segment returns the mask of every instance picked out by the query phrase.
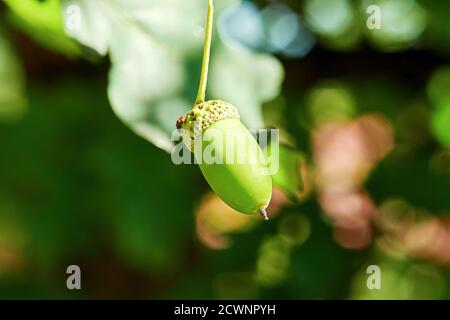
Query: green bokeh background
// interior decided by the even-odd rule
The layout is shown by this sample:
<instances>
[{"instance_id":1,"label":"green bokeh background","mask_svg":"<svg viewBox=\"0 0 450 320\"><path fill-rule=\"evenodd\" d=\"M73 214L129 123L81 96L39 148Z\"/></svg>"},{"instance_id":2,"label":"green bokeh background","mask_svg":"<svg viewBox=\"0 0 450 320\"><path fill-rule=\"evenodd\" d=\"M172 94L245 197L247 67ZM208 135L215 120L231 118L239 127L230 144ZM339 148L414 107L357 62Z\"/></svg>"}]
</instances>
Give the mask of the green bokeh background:
<instances>
[{"instance_id":1,"label":"green bokeh background","mask_svg":"<svg viewBox=\"0 0 450 320\"><path fill-rule=\"evenodd\" d=\"M446 299L450 298L450 263L405 252L393 254L378 243L385 238L381 231L375 231L371 243L356 250L343 247L334 236L332 222L319 203L318 191L313 188L308 195L285 206L269 223L255 222L253 227L230 233L231 245L218 251L205 245L197 236L196 213L209 188L196 166L175 166L167 153L136 135L114 115L107 97L109 63L67 37L60 28L59 1L23 0L24 8L54 1L57 14L51 23L36 19L31 10L0 4L0 298L9 299L93 299L104 298L177 299ZM385 27L382 33L369 32L359 6L369 5L369 1L281 1L302 17L305 26L315 38L315 45L303 57L288 57L281 52L275 53L285 69L285 79L279 97L263 105L266 124L280 126L291 144L301 151L309 167L314 167L312 136L316 126L324 120L353 119L371 113L381 115L394 130L394 146L386 156L375 164L363 187L378 206L394 198L430 218L448 219L450 210L450 2L398 0L413 11L399 26L413 26L400 35ZM327 16L333 8L356 17L327 33L316 20L307 18L312 14ZM67 290L66 285L66 267L74 263L82 269L82 290ZM366 288L367 265L379 264L382 274L382 290L370 290ZM331 87L333 92L312 106L313 91ZM197 64L190 79L185 79L186 92L195 93ZM265 8L271 1L253 1L258 8ZM449 239L444 241L441 247L450 250Z\"/></svg>"}]
</instances>

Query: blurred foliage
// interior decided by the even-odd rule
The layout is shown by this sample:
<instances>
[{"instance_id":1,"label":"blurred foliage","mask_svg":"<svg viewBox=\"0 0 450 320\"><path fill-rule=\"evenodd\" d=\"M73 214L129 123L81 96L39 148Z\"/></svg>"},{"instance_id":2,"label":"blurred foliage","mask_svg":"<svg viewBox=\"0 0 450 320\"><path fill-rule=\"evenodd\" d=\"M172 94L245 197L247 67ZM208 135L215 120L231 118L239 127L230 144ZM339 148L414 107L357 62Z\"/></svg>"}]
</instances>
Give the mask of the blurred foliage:
<instances>
[{"instance_id":1,"label":"blurred foliage","mask_svg":"<svg viewBox=\"0 0 450 320\"><path fill-rule=\"evenodd\" d=\"M193 60L192 57L198 57L202 48L203 39L202 32L195 32L204 22L206 5L199 1L107 1L67 0L62 2L65 12L74 7L80 8L79 26L71 25L74 13L65 14L66 26L69 34L82 43L94 49L101 55L109 54L112 65L109 80L108 94L115 113L138 134L163 149L170 151L172 145L171 137L176 121L181 114L187 113L192 105L197 82L200 59ZM214 42L209 95L231 102L237 106L244 122L248 125L255 128L263 126L260 104L278 95L283 72L281 66L274 58L261 54L256 54L236 43L219 42L218 37ZM236 0L218 1L216 8L217 13ZM144 62L149 68L142 68Z\"/></svg>"},{"instance_id":2,"label":"blurred foliage","mask_svg":"<svg viewBox=\"0 0 450 320\"><path fill-rule=\"evenodd\" d=\"M30 35L33 39L41 44L50 48L64 53L70 56L78 54L80 50L79 46L65 34L61 10L60 0L48 0L44 1L28 0L21 1L11 0L4 0L11 11L8 11L7 17L13 25Z\"/></svg>"},{"instance_id":3,"label":"blurred foliage","mask_svg":"<svg viewBox=\"0 0 450 320\"><path fill-rule=\"evenodd\" d=\"M216 1L217 21L208 95L235 103L249 127L275 126L280 129L280 170L274 179L273 199L268 209L271 220L266 224L257 217L238 214L212 194L196 166L175 166L166 152L171 146L170 135L177 117L189 109L195 95L200 67L205 5L204 1L132 0L8 0L0 6L0 298L82 298L357 299L450 299L450 60L450 1L356 0ZM66 290L66 268L73 263L82 268L82 291ZM382 29L367 29L368 4L381 7ZM381 268L381 290L369 290L366 286L370 264ZM109 108L144 139L139 138L118 121Z\"/></svg>"},{"instance_id":4,"label":"blurred foliage","mask_svg":"<svg viewBox=\"0 0 450 320\"><path fill-rule=\"evenodd\" d=\"M27 104L27 99L25 93L25 77L23 68L20 61L16 58L15 53L4 33L0 28L0 31L0 100L0 122L17 120L24 114Z\"/></svg>"},{"instance_id":5,"label":"blurred foliage","mask_svg":"<svg viewBox=\"0 0 450 320\"><path fill-rule=\"evenodd\" d=\"M293 199L297 199L303 190L303 180L301 172L301 162L303 157L301 153L290 147L285 145L278 146L277 154L275 156L274 151L275 147L271 143L267 152L269 157L273 157L278 159L278 169L272 177L274 185L282 189L285 194Z\"/></svg>"}]
</instances>

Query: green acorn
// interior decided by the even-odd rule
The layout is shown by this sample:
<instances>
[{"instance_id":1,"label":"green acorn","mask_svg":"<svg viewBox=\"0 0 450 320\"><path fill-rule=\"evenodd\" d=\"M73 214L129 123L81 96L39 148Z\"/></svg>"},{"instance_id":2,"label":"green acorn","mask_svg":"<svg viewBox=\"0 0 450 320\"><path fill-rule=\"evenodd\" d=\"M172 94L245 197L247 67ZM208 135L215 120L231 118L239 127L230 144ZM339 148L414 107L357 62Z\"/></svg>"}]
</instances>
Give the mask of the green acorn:
<instances>
[{"instance_id":1,"label":"green acorn","mask_svg":"<svg viewBox=\"0 0 450 320\"><path fill-rule=\"evenodd\" d=\"M272 181L268 171L268 163L263 152L255 139L240 120L237 109L229 103L219 100L205 101L205 96L212 32L213 10L212 0L209 0L202 69L199 89L195 105L186 116L181 116L177 122L177 129L183 129L183 141L193 153L207 182L219 197L232 208L240 212L248 214L259 213L268 221L266 210L271 198L272 188Z\"/></svg>"}]
</instances>

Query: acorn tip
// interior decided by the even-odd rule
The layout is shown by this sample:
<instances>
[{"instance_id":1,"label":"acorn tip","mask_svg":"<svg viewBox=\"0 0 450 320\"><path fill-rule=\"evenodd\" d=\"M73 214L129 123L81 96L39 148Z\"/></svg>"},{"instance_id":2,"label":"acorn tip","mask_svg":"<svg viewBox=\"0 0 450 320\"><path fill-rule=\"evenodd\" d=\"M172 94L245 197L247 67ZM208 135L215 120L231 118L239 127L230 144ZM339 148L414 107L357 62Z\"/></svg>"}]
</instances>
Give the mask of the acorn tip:
<instances>
[{"instance_id":1,"label":"acorn tip","mask_svg":"<svg viewBox=\"0 0 450 320\"><path fill-rule=\"evenodd\" d=\"M268 221L269 219L267 212L265 209L260 209L259 211L261 215L264 219L264 220Z\"/></svg>"}]
</instances>

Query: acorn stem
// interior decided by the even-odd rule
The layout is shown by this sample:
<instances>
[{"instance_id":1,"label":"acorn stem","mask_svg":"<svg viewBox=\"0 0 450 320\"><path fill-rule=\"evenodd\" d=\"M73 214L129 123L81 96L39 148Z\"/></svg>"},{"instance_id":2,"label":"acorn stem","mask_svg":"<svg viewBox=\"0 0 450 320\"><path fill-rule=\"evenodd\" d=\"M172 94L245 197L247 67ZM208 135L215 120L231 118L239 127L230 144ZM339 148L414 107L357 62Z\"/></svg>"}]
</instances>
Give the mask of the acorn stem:
<instances>
[{"instance_id":1,"label":"acorn stem","mask_svg":"<svg viewBox=\"0 0 450 320\"><path fill-rule=\"evenodd\" d=\"M206 24L204 45L203 52L203 56L201 73L198 91L195 103L196 104L204 103L205 99L207 82L210 56L212 36L213 22L213 0L208 0L208 7Z\"/></svg>"},{"instance_id":2,"label":"acorn stem","mask_svg":"<svg viewBox=\"0 0 450 320\"><path fill-rule=\"evenodd\" d=\"M268 221L269 219L267 212L265 209L260 209L259 211L261 215L264 219L264 220Z\"/></svg>"}]
</instances>

